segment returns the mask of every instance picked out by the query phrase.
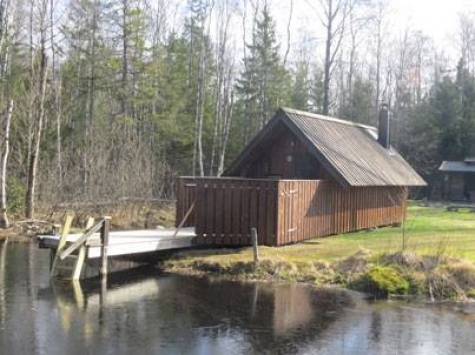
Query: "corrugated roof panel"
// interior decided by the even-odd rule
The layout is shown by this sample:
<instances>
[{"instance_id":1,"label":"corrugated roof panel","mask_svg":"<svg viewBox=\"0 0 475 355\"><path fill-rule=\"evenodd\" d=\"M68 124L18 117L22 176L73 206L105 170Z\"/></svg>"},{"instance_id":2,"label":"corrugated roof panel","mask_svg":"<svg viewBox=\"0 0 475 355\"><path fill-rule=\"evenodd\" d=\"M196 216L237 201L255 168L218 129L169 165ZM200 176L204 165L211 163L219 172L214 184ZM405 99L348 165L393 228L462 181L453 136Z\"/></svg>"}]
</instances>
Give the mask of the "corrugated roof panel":
<instances>
[{"instance_id":1,"label":"corrugated roof panel","mask_svg":"<svg viewBox=\"0 0 475 355\"><path fill-rule=\"evenodd\" d=\"M327 167L329 171L333 171L339 181L350 186L426 186L425 182L400 155L397 151L392 148L388 150L383 147L376 141L377 135L376 128L319 115L288 109L282 109L288 119L287 123L294 126L296 133L300 132L311 143L310 147L322 163Z\"/></svg>"}]
</instances>

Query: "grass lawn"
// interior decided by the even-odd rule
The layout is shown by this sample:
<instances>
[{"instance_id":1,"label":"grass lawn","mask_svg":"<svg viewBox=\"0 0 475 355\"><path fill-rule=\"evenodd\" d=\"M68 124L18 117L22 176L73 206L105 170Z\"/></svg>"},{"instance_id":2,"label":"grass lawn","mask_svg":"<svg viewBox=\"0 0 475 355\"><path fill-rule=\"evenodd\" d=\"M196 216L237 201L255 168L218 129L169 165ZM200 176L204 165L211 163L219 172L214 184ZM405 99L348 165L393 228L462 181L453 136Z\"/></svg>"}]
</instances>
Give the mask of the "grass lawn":
<instances>
[{"instance_id":1,"label":"grass lawn","mask_svg":"<svg viewBox=\"0 0 475 355\"><path fill-rule=\"evenodd\" d=\"M405 251L421 254L440 254L466 260L475 261L475 214L468 211L449 212L441 208L410 206L407 213L407 219L404 227L385 227L374 230L313 239L302 243L277 248L269 247L260 247L260 253L261 259L269 258L292 262L298 262L333 261L345 258L363 249L369 250L373 253L389 253L401 251L403 243L403 230L405 237ZM247 248L235 250L217 250L191 251L182 253L183 261L190 260L200 260L204 262L225 264L239 261L246 262L252 260L252 248Z\"/></svg>"}]
</instances>

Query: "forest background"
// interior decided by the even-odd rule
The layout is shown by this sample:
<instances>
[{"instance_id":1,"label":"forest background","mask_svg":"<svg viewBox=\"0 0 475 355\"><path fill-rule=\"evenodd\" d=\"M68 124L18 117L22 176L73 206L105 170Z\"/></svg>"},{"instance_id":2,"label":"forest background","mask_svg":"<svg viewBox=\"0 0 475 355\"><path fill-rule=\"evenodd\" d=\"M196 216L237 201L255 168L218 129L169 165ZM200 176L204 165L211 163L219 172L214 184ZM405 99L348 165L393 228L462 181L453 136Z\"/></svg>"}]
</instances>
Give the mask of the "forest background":
<instances>
[{"instance_id":1,"label":"forest background","mask_svg":"<svg viewBox=\"0 0 475 355\"><path fill-rule=\"evenodd\" d=\"M397 22L391 0L287 0L284 12L275 0L0 0L0 225L8 225L7 212L33 218L36 209L68 202L82 203L128 199L174 199L176 177L180 175L220 175L225 167L281 106L330 115L375 126L378 109L383 101L388 102L392 113L392 143L430 183L441 160L460 160L475 153L475 15L467 11L460 15L450 51L421 31ZM315 26L295 31L294 8L302 1L311 6Z\"/></svg>"}]
</instances>

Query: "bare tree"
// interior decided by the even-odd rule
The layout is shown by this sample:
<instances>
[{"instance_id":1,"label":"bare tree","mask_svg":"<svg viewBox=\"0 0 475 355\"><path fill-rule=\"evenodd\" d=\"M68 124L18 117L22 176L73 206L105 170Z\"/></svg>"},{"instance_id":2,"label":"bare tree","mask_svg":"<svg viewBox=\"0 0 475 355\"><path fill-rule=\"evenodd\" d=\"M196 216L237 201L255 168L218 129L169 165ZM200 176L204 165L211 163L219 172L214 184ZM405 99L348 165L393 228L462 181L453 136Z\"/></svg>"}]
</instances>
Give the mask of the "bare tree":
<instances>
[{"instance_id":1,"label":"bare tree","mask_svg":"<svg viewBox=\"0 0 475 355\"><path fill-rule=\"evenodd\" d=\"M0 152L1 156L0 159L0 228L9 228L9 222L7 212L7 165L10 149L10 130L14 106L14 101L10 98L9 85L4 85L0 94L0 104L6 104L5 112L1 116L1 129L0 133L2 146ZM11 15L16 9L9 0L0 0L0 55L1 61L0 76L3 82L7 82L7 76L9 75L10 59L11 25L12 19Z\"/></svg>"},{"instance_id":2,"label":"bare tree","mask_svg":"<svg viewBox=\"0 0 475 355\"><path fill-rule=\"evenodd\" d=\"M233 90L232 71L234 64L232 57L229 52L229 31L232 18L234 13L228 1L224 1L217 4L216 25L216 31L217 35L216 44L216 56L215 62L216 74L215 99L215 107L213 117L213 132L210 167L210 176L215 173L215 166L217 175L221 174L223 169L221 164L224 164L224 158L230 126L231 116L229 116L232 104L232 94Z\"/></svg>"},{"instance_id":3,"label":"bare tree","mask_svg":"<svg viewBox=\"0 0 475 355\"><path fill-rule=\"evenodd\" d=\"M38 7L39 25L39 46L37 50L37 55L39 62L38 74L34 73L32 77L33 82L31 95L35 98L36 105L35 110L35 129L31 153L29 160L27 189L26 194L26 205L25 214L27 218L32 218L34 214L35 194L37 179L38 165L40 150L40 145L45 116L45 105L46 89L48 73L48 59L46 53L46 32L48 28L47 20L47 0L41 0Z\"/></svg>"},{"instance_id":4,"label":"bare tree","mask_svg":"<svg viewBox=\"0 0 475 355\"><path fill-rule=\"evenodd\" d=\"M7 199L6 201L7 193L6 189L7 173L7 163L10 150L10 129L14 106L14 101L10 100L6 111L3 116L2 121L3 145L1 151L0 179L0 228L9 228L9 222L7 214Z\"/></svg>"},{"instance_id":5,"label":"bare tree","mask_svg":"<svg viewBox=\"0 0 475 355\"><path fill-rule=\"evenodd\" d=\"M459 22L460 24L460 46L461 58L463 59L465 68L467 68L470 74L474 74L475 70L475 19L473 14L461 14Z\"/></svg>"},{"instance_id":6,"label":"bare tree","mask_svg":"<svg viewBox=\"0 0 475 355\"><path fill-rule=\"evenodd\" d=\"M199 4L193 15L192 13L191 24L192 27L190 35L190 63L192 63L192 59L194 55L193 45L193 41L196 41L198 52L198 61L196 89L195 127L195 135L193 159L193 174L195 174L195 164L198 163L199 175L204 176L203 132L204 126L204 117L207 76L208 63L207 52L208 48L207 43L207 38L209 38L211 21L209 19L210 15L215 3L207 1L198 2ZM192 69L192 64L190 64L190 72ZM193 32L197 32L196 37Z\"/></svg>"},{"instance_id":7,"label":"bare tree","mask_svg":"<svg viewBox=\"0 0 475 355\"><path fill-rule=\"evenodd\" d=\"M324 68L323 89L323 114L328 115L330 110L330 95L331 79L336 56L339 52L345 31L346 19L353 6L353 0L319 0L323 10L323 14L321 21L326 31Z\"/></svg>"},{"instance_id":8,"label":"bare tree","mask_svg":"<svg viewBox=\"0 0 475 355\"><path fill-rule=\"evenodd\" d=\"M291 43L291 24L293 12L293 0L290 0L290 4L289 15L287 26L287 45L286 50L284 56L283 63L284 67L286 66L288 57L290 51Z\"/></svg>"},{"instance_id":9,"label":"bare tree","mask_svg":"<svg viewBox=\"0 0 475 355\"><path fill-rule=\"evenodd\" d=\"M386 30L386 23L388 12L388 6L386 0L378 0L376 3L376 12L374 18L375 22L376 50L376 62L375 85L375 112L376 114L379 110L381 98L382 76L383 50L383 42Z\"/></svg>"},{"instance_id":10,"label":"bare tree","mask_svg":"<svg viewBox=\"0 0 475 355\"><path fill-rule=\"evenodd\" d=\"M371 18L366 10L368 9L362 3L362 6L356 6L349 14L349 46L348 69L348 73L346 83L347 87L346 100L345 104L348 106L349 110L348 114L350 118L354 116L353 104L352 106L354 91L354 80L357 62L358 60L357 52L362 42L362 37L361 32L363 32L368 25Z\"/></svg>"}]
</instances>

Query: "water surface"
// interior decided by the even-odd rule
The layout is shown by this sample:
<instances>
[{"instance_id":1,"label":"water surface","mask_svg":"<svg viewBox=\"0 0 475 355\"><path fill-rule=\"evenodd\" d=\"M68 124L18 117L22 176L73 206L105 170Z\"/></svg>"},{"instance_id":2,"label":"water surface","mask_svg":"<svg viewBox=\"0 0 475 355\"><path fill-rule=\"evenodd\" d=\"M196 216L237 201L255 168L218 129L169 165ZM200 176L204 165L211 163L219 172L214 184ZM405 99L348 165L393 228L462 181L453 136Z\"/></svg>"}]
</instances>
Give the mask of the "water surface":
<instances>
[{"instance_id":1,"label":"water surface","mask_svg":"<svg viewBox=\"0 0 475 355\"><path fill-rule=\"evenodd\" d=\"M475 353L475 308L470 304L431 304L392 302L367 302L359 294L343 291L319 290L303 285L256 283L236 283L167 275L157 275L156 270L127 273L110 278L107 287L101 287L100 283L83 283L75 285L64 282L51 282L48 271L49 261L48 251L38 249L33 245L0 244L0 354L204 354L459 354Z\"/></svg>"}]
</instances>

